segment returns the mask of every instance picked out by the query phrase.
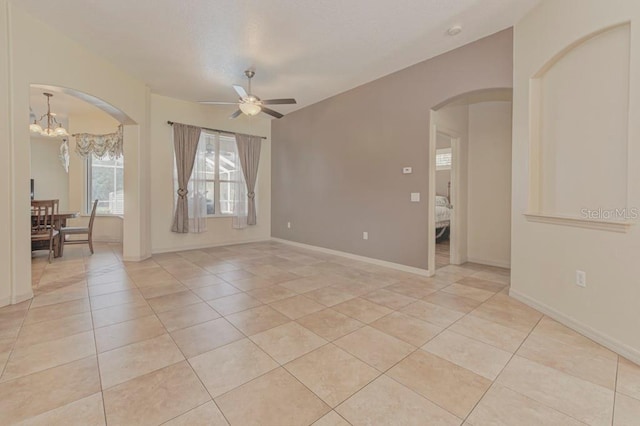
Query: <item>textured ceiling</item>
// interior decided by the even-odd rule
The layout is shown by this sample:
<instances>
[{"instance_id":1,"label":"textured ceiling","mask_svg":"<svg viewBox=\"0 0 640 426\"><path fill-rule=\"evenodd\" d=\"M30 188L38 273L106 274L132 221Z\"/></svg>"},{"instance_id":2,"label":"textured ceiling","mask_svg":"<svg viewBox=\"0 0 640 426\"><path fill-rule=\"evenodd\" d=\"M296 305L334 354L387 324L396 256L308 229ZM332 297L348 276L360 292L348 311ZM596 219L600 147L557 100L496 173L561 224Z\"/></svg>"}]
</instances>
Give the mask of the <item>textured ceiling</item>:
<instances>
[{"instance_id":1,"label":"textured ceiling","mask_svg":"<svg viewBox=\"0 0 640 426\"><path fill-rule=\"evenodd\" d=\"M20 0L16 4L97 53L149 85L154 93L193 101L204 100L236 101L231 84L247 84L242 72L247 68L254 68L253 92L262 98L296 97L299 105L274 108L285 113L342 92L511 26L535 4L537 0L186 0L179 1L158 0ZM446 30L455 23L463 26L462 33L454 37L446 36ZM222 107L233 111L234 106Z\"/></svg>"}]
</instances>

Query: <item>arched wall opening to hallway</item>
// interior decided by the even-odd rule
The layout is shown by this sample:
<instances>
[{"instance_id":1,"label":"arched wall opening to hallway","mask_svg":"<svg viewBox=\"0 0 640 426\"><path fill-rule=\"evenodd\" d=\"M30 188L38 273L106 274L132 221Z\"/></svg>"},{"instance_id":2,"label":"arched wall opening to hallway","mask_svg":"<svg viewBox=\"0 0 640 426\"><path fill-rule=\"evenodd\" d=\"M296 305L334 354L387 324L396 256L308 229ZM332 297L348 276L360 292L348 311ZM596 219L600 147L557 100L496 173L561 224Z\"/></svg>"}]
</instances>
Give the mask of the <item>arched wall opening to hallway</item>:
<instances>
[{"instance_id":1,"label":"arched wall opening to hallway","mask_svg":"<svg viewBox=\"0 0 640 426\"><path fill-rule=\"evenodd\" d=\"M429 250L428 269L433 275L436 269L451 264L458 265L467 262L473 262L502 267L509 267L510 252L511 156L511 88L491 88L472 91L457 95L438 104L430 110L429 175L428 196L433 205L428 211L428 238ZM442 158L448 157L448 164L437 166L438 152Z\"/></svg>"}]
</instances>

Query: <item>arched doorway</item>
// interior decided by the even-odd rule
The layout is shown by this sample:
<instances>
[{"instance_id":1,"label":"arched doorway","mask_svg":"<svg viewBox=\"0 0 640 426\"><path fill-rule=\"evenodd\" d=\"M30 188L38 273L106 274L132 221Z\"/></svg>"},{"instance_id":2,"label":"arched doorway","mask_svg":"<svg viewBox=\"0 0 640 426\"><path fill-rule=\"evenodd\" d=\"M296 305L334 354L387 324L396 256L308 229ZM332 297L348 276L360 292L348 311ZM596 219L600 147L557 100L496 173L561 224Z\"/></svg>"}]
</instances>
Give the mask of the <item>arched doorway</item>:
<instances>
[{"instance_id":1,"label":"arched doorway","mask_svg":"<svg viewBox=\"0 0 640 426\"><path fill-rule=\"evenodd\" d=\"M510 235L511 110L512 88L496 88L478 90L457 95L440 103L430 110L429 167L429 182L428 195L434 206L428 212L428 269L432 275L440 268L450 264L455 265L471 262L503 267L509 267ZM489 214L488 210L494 207L495 202L495 215Z\"/></svg>"},{"instance_id":2,"label":"arched doorway","mask_svg":"<svg viewBox=\"0 0 640 426\"><path fill-rule=\"evenodd\" d=\"M94 236L96 228L102 229L102 235L98 232L98 241L106 236L118 241L122 245L123 257L129 257L137 261L140 243L137 233L126 231L137 227L139 222L137 211L130 215L131 207L137 209L136 200L127 200L127 189L139 179L139 172L137 162L140 143L140 125L122 110L99 98L78 90L53 85L34 84L30 86L30 111L39 117L42 113L41 108L34 111L34 105L44 92L52 94L51 111L59 114L58 119L64 123L70 133L112 133L122 124L124 136L124 157L130 157L130 164L124 163L124 172L120 171L119 184L124 190L123 208L113 214L97 217L94 226ZM68 181L61 186L68 185L69 193L62 208L68 211L75 211L81 215L72 226L84 226L88 221L90 190L87 186L86 159L73 154L75 141L73 137L69 137L70 157L68 172ZM32 288L17 288L13 287L14 303L24 299L32 293ZM36 196L47 178L41 175L40 181L35 183ZM33 151L29 143L29 162L32 166L37 153ZM32 274L28 284L37 281L37 274ZM46 198L56 198L55 193L41 194ZM50 158L56 167L61 166L57 158ZM46 143L57 145L50 138ZM23 253L18 251L15 256L20 257ZM24 258L24 263L30 262Z\"/></svg>"}]
</instances>

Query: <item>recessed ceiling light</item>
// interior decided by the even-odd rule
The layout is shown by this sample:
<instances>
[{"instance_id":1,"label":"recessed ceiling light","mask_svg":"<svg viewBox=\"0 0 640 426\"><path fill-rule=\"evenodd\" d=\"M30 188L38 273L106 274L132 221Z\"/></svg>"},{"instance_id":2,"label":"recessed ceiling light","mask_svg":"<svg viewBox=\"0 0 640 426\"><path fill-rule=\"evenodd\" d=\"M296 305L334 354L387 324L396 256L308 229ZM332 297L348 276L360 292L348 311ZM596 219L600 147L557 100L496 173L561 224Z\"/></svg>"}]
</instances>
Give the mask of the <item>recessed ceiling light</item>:
<instances>
[{"instance_id":1,"label":"recessed ceiling light","mask_svg":"<svg viewBox=\"0 0 640 426\"><path fill-rule=\"evenodd\" d=\"M451 36L455 36L461 33L462 31L462 26L460 25L454 25L447 30L447 35Z\"/></svg>"}]
</instances>

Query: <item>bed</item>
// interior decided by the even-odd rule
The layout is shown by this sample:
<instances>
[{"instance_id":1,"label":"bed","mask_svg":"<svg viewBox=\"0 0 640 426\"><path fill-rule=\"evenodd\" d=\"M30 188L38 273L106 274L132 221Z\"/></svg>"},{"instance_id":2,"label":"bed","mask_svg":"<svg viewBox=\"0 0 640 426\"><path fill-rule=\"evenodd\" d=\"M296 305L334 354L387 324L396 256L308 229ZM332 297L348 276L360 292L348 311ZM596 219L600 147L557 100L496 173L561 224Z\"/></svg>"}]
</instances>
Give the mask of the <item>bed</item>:
<instances>
[{"instance_id":1,"label":"bed","mask_svg":"<svg viewBox=\"0 0 640 426\"><path fill-rule=\"evenodd\" d=\"M435 205L436 238L436 242L444 241L448 238L449 234L450 223L451 217L451 206L447 197L441 196L436 196Z\"/></svg>"}]
</instances>

